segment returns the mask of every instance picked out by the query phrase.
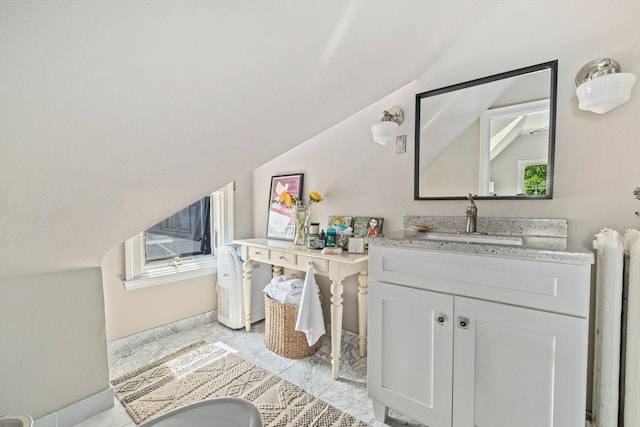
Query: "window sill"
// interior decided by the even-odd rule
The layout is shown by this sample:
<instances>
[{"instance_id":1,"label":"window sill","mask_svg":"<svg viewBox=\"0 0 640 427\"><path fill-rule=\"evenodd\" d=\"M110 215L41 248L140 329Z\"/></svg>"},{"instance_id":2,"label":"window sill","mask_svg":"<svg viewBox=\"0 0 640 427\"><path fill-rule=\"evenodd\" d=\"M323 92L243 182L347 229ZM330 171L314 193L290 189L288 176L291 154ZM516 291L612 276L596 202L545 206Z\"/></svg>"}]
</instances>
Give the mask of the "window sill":
<instances>
[{"instance_id":1,"label":"window sill","mask_svg":"<svg viewBox=\"0 0 640 427\"><path fill-rule=\"evenodd\" d=\"M124 286L127 291L140 289L184 280L208 275L212 275L216 273L216 260L212 258L204 260L197 260L183 263L175 267L169 266L161 266L148 268L139 276L123 281Z\"/></svg>"}]
</instances>

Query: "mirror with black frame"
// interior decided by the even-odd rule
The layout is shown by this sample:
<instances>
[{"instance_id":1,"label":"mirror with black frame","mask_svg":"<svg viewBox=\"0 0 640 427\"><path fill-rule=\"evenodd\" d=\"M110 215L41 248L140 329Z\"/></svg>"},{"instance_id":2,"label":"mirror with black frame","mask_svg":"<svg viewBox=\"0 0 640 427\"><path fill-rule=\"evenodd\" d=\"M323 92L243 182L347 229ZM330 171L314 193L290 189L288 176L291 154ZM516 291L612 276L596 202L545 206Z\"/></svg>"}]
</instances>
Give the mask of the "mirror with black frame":
<instances>
[{"instance_id":1,"label":"mirror with black frame","mask_svg":"<svg viewBox=\"0 0 640 427\"><path fill-rule=\"evenodd\" d=\"M466 199L468 193L476 194L478 199L552 199L557 81L557 60L555 60L417 94L416 101L414 200L449 200Z\"/></svg>"}]
</instances>

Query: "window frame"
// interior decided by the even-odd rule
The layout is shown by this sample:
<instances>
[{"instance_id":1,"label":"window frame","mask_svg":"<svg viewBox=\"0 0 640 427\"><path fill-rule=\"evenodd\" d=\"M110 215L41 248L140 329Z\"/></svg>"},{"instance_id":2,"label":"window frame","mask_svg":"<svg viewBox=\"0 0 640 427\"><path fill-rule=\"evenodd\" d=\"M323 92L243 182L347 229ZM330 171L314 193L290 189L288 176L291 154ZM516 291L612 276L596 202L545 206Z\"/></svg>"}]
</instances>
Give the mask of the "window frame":
<instances>
[{"instance_id":1,"label":"window frame","mask_svg":"<svg viewBox=\"0 0 640 427\"><path fill-rule=\"evenodd\" d=\"M125 241L125 278L123 282L126 290L134 290L217 273L216 262L217 249L222 245L230 243L233 239L234 223L234 197L235 183L233 182L210 194L211 199L210 210L212 253L208 255L200 255L149 262L145 263L145 252L144 231Z\"/></svg>"}]
</instances>

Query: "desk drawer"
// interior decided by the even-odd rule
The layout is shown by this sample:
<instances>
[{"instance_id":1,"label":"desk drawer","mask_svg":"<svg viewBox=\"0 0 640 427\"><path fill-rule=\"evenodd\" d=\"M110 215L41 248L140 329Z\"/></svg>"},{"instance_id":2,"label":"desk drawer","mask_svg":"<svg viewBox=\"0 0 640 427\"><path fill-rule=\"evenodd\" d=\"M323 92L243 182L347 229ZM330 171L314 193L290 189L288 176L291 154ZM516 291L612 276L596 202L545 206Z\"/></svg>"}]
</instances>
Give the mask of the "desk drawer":
<instances>
[{"instance_id":1,"label":"desk drawer","mask_svg":"<svg viewBox=\"0 0 640 427\"><path fill-rule=\"evenodd\" d=\"M309 262L311 262L315 272L327 272L328 268L329 260L305 256L298 256L298 265L300 269L304 268L306 270Z\"/></svg>"},{"instance_id":2,"label":"desk drawer","mask_svg":"<svg viewBox=\"0 0 640 427\"><path fill-rule=\"evenodd\" d=\"M283 252L277 251L271 251L270 261L276 265L289 265L296 264L296 255L292 253Z\"/></svg>"},{"instance_id":3,"label":"desk drawer","mask_svg":"<svg viewBox=\"0 0 640 427\"><path fill-rule=\"evenodd\" d=\"M250 258L254 260L258 260L262 259L266 261L268 261L270 256L270 251L267 249L255 247L248 247L248 253Z\"/></svg>"}]
</instances>

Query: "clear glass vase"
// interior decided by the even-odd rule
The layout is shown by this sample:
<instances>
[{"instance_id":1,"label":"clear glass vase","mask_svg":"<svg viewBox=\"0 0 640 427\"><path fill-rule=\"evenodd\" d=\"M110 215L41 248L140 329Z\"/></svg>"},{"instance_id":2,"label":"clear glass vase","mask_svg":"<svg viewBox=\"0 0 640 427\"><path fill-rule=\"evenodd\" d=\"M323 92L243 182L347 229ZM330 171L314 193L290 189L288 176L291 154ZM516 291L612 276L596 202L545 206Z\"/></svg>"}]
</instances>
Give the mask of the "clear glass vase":
<instances>
[{"instance_id":1,"label":"clear glass vase","mask_svg":"<svg viewBox=\"0 0 640 427\"><path fill-rule=\"evenodd\" d=\"M292 210L292 215L295 222L295 231L294 244L299 245L306 245L306 239L307 235L306 230L307 225L310 215L310 208L294 207Z\"/></svg>"}]
</instances>

